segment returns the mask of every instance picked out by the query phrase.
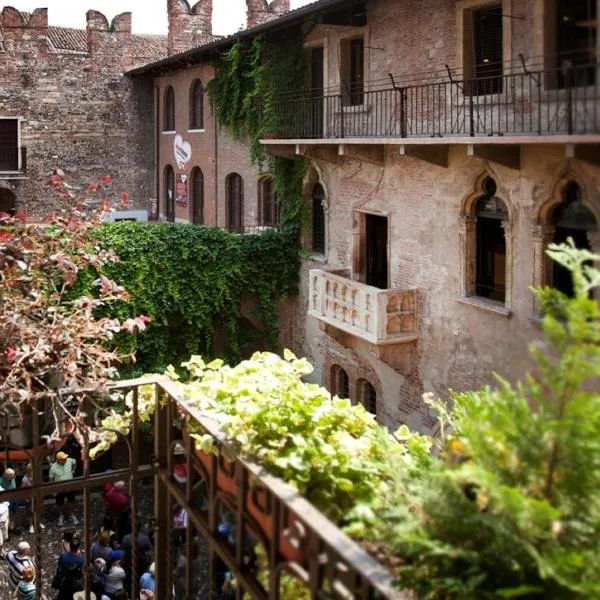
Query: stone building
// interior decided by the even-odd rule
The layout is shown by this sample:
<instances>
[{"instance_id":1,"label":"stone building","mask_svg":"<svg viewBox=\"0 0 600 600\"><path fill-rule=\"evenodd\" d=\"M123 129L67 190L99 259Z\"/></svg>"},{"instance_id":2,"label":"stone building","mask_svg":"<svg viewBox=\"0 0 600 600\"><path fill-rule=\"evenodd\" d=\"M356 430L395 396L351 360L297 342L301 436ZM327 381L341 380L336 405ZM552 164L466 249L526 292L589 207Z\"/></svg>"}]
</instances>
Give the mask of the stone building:
<instances>
[{"instance_id":1,"label":"stone building","mask_svg":"<svg viewBox=\"0 0 600 600\"><path fill-rule=\"evenodd\" d=\"M252 17L254 28L137 70L137 75L154 75L157 89L157 175L161 214L170 219L218 224L239 231L268 224L270 190L248 161L248 149L217 127L205 99L197 122L197 96L212 76L214 58L236 40L301 27L311 66L310 90L289 90L278 108L286 126L263 144L279 156L305 155L310 167L305 183L306 207L312 216L302 239L310 255L303 263L301 293L296 306L295 348L316 366L315 377L340 394L363 403L390 427L405 422L421 430L434 423L420 396L428 390L446 398L449 389L464 390L493 381L492 371L515 381L529 368L528 343L540 336L539 315L529 286L551 283L568 292L566 274L549 263L543 253L546 244L573 236L579 245L600 251L597 223L600 216L600 145L597 0L322 0L265 22L262 13ZM248 1L250 10L266 3Z\"/></svg>"},{"instance_id":2,"label":"stone building","mask_svg":"<svg viewBox=\"0 0 600 600\"><path fill-rule=\"evenodd\" d=\"M29 14L7 6L0 13L0 210L22 210L34 218L61 206L59 198L51 207L45 183L46 175L58 167L68 172L76 183L84 185L107 175L113 176L115 190L128 190L133 207L142 208L144 214L155 192L153 160L153 88L151 79L143 78L132 79L124 75L125 71L212 39L212 0L202 0L191 8L185 0L174 0L168 2L169 36L132 34L132 13L120 13L109 23L104 15L94 10L87 11L85 29L49 26L47 9L40 8Z\"/></svg>"},{"instance_id":3,"label":"stone building","mask_svg":"<svg viewBox=\"0 0 600 600\"><path fill-rule=\"evenodd\" d=\"M183 0L169 0L170 56L130 70L126 85L134 91L120 141L134 156L124 169L108 148L106 154L125 176L122 187L140 185L140 202L154 194L156 216L166 220L222 226L241 233L277 224L277 203L269 181L250 163L248 146L234 139L216 123L204 89L214 74L215 60L237 40L302 31L311 69L309 90L288 90L278 106L283 128L263 143L277 156L305 156L310 168L303 187L309 221L302 234L305 250L293 329L294 349L315 364L315 376L333 391L363 403L387 426L405 423L424 431L435 423L421 399L423 391L447 397L448 389L465 390L493 381L492 371L515 381L530 367L527 346L540 335L539 315L529 286L551 283L568 292L566 274L548 262L543 252L547 243L573 237L579 245L600 251L600 146L598 46L598 0L320 0L292 12L285 1L247 0L249 28L225 39L213 39L209 24L210 2L201 2L191 9ZM152 106L155 118L140 122L134 99L142 94L144 107ZM98 33L100 40L119 38L120 29L106 27ZM24 138L42 126L35 121L24 128ZM53 126L62 121L59 104ZM76 137L66 147L78 148Z\"/></svg>"}]
</instances>

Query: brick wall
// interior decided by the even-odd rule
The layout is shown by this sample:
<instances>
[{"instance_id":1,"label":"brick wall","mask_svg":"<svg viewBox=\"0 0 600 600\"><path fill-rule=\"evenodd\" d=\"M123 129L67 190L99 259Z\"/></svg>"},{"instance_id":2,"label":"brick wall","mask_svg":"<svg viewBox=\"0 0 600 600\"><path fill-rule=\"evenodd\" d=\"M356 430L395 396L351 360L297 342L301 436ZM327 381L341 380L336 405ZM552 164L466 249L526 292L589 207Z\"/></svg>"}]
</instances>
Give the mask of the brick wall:
<instances>
[{"instance_id":1,"label":"brick wall","mask_svg":"<svg viewBox=\"0 0 600 600\"><path fill-rule=\"evenodd\" d=\"M0 116L22 118L21 142L27 149L27 170L24 177L1 177L3 187L8 187L16 192L17 209L36 217L60 207L60 202L49 194L44 177L57 166L71 174L75 183L85 184L106 174L113 175L115 189L129 192L133 204L145 208L154 190L152 139L152 81L143 78L133 81L123 74L127 68L159 58L166 52L166 43L157 36L135 36L131 34L131 13L120 14L109 23L104 15L96 11L88 11L86 30L49 27L47 9L37 9L31 16L6 6L0 16Z\"/></svg>"},{"instance_id":2,"label":"brick wall","mask_svg":"<svg viewBox=\"0 0 600 600\"><path fill-rule=\"evenodd\" d=\"M247 8L247 27L250 28L265 23L274 19L286 12L290 10L290 0L273 0L270 2L267 0L246 0Z\"/></svg>"}]
</instances>

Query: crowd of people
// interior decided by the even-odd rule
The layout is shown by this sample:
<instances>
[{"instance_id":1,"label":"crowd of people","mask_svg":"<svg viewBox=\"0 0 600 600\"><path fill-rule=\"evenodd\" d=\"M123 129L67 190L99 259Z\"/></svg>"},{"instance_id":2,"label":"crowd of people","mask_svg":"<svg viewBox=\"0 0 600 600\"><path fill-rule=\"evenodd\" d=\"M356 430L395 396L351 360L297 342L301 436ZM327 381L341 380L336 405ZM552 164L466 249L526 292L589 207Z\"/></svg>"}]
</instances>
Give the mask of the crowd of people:
<instances>
[{"instance_id":1,"label":"crowd of people","mask_svg":"<svg viewBox=\"0 0 600 600\"><path fill-rule=\"evenodd\" d=\"M113 484L106 484L102 490L105 512L102 523L96 530L85 553L81 537L74 531L62 531L62 539L57 549L58 559L51 586L57 591L52 600L83 600L85 596L85 571L87 566L91 600L154 600L155 588L155 571L153 539L153 527L147 531L138 516L131 513L131 505L126 482L118 481ZM192 562L191 597L204 600L210 598L203 539L189 529L187 509L176 505L173 510L172 537L173 597L178 600L188 597L188 560ZM8 584L13 598L17 600L35 600L37 591L36 568L30 545L27 541L21 539L14 550L5 550L4 546L14 528L13 520L19 508L19 503L0 502L0 559L4 560L8 568ZM58 493L55 498L59 527L63 528L67 519L74 525L78 525L75 493ZM76 468L76 460L59 451L49 470L50 481L67 481L73 478ZM235 580L225 564L217 559L216 580L217 599L224 600L236 597ZM232 513L222 506L218 534L235 554L235 520ZM13 469L6 469L0 480L0 488L15 489L17 477ZM244 542L244 556L247 566L255 562L254 541L249 538ZM25 524L33 534L34 527L32 503L30 499L25 501ZM19 477L21 487L32 487L31 465L27 465L24 474ZM138 578L139 598L132 599L130 594L134 572ZM187 484L185 474L174 479L184 488ZM136 540L132 534L132 521L136 518ZM199 504L204 505L206 501L205 494L200 492ZM192 535L189 555L187 540L188 535ZM137 561L134 570L132 562L134 553Z\"/></svg>"}]
</instances>

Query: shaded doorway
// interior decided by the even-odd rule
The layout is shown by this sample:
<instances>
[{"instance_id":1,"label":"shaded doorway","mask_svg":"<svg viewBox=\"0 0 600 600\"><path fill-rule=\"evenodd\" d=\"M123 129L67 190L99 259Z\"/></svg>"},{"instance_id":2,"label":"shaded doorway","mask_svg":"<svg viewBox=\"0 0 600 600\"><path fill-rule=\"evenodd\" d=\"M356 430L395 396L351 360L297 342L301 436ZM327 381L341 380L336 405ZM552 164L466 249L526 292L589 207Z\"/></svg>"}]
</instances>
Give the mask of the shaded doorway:
<instances>
[{"instance_id":1,"label":"shaded doorway","mask_svg":"<svg viewBox=\"0 0 600 600\"><path fill-rule=\"evenodd\" d=\"M382 289L388 289L388 221L387 217L369 214L366 214L365 231L366 235L365 246L365 284Z\"/></svg>"}]
</instances>

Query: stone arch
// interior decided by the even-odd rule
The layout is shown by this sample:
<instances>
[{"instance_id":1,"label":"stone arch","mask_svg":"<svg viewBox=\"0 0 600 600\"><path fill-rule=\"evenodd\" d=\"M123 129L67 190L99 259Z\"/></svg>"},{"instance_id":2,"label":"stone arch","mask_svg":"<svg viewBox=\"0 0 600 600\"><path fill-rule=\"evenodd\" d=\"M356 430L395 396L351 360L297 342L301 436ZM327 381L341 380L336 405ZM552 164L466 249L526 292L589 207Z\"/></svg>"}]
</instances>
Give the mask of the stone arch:
<instances>
[{"instance_id":1,"label":"stone arch","mask_svg":"<svg viewBox=\"0 0 600 600\"><path fill-rule=\"evenodd\" d=\"M550 224L553 212L556 207L563 202L564 191L570 182L574 182L578 184L582 191L583 201L595 216L597 222L600 223L600 203L597 205L590 200L593 196L590 192L590 186L583 174L571 166L563 170L559 176L552 183L548 192L542 201L535 210L534 219L534 226L544 226Z\"/></svg>"},{"instance_id":2,"label":"stone arch","mask_svg":"<svg viewBox=\"0 0 600 600\"><path fill-rule=\"evenodd\" d=\"M311 216L307 221L308 225L303 227L302 236L302 245L307 251L312 251L313 226L312 220L313 208L313 193L316 186L321 185L323 192L322 206L324 213L324 235L325 249L324 254L327 255L327 250L329 238L329 222L330 196L327 184L323 176L322 169L313 161L303 182L303 199L305 207L308 207L308 211Z\"/></svg>"},{"instance_id":3,"label":"stone arch","mask_svg":"<svg viewBox=\"0 0 600 600\"><path fill-rule=\"evenodd\" d=\"M324 209L326 214L328 214L330 208L329 203L330 194L329 189L321 168L315 161L311 161L307 174L304 179L303 186L303 198L308 202L312 197L312 192L314 187L317 183L321 184L325 192Z\"/></svg>"},{"instance_id":4,"label":"stone arch","mask_svg":"<svg viewBox=\"0 0 600 600\"><path fill-rule=\"evenodd\" d=\"M587 243L592 251L596 253L600 253L600 207L599 203L592 201L593 195L589 192L592 188L582 174L569 165L556 179L550 187L542 202L536 207L532 227L533 281L534 287L551 286L555 284L554 277L555 273L554 264L545 252L548 245L556 241L557 230L554 220L554 215L557 208L566 201L565 194L571 184L576 184L581 192L581 202L589 211L595 220L595 230L590 229L587 233ZM535 315L539 313L540 308L536 298L534 298L533 310Z\"/></svg>"},{"instance_id":5,"label":"stone arch","mask_svg":"<svg viewBox=\"0 0 600 600\"><path fill-rule=\"evenodd\" d=\"M498 175L488 166L475 178L473 188L461 201L459 237L460 249L460 283L459 296L463 298L476 297L481 294L480 287L476 284L478 272L478 246L477 203L489 192L486 188L490 179L495 183L494 196L505 206L508 217L502 220L501 226L504 231L505 254L504 291L504 302L500 301L501 291L498 292L498 297L493 300L502 306L509 312L512 306L512 261L513 233L512 229L513 217L513 204L508 200L509 196Z\"/></svg>"}]
</instances>

